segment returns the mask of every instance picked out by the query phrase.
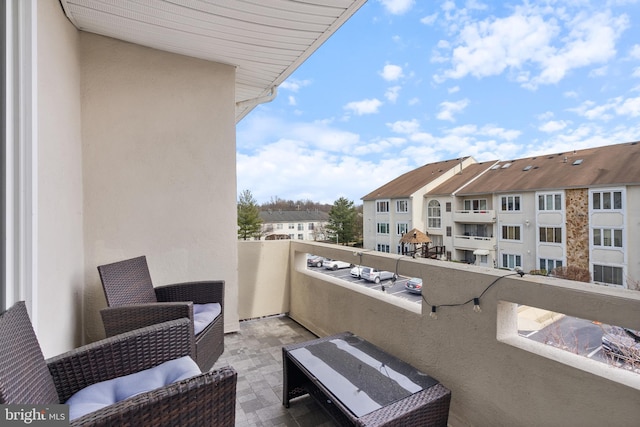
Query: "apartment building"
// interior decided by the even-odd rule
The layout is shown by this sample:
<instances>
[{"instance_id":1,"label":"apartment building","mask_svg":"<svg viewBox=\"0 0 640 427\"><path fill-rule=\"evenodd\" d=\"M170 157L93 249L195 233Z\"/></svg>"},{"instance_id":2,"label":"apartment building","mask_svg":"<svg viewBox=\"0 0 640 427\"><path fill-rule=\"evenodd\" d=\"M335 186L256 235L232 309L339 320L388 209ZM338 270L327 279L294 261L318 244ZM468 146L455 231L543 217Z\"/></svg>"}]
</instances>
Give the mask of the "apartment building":
<instances>
[{"instance_id":1,"label":"apartment building","mask_svg":"<svg viewBox=\"0 0 640 427\"><path fill-rule=\"evenodd\" d=\"M363 197L363 244L365 248L391 253L401 253L401 246L399 240L402 235L413 228L424 230L426 225L423 210L424 196L431 190L442 184L469 165L477 163L471 156L460 159L456 159L432 163L406 173L373 191Z\"/></svg>"},{"instance_id":2,"label":"apartment building","mask_svg":"<svg viewBox=\"0 0 640 427\"><path fill-rule=\"evenodd\" d=\"M640 230L640 143L633 142L504 161L468 164L436 186L425 191L420 210L415 216L421 216L423 228L435 244L445 245L447 259L498 268L550 271L557 267L574 266L590 271L594 283L625 287L636 287L640 278L640 243L636 237ZM376 216L368 216L365 209L365 223ZM389 201L395 196L387 194Z\"/></svg>"},{"instance_id":3,"label":"apartment building","mask_svg":"<svg viewBox=\"0 0 640 427\"><path fill-rule=\"evenodd\" d=\"M276 210L260 211L260 218L263 220L261 238L263 240L273 240L284 239L314 241L321 241L326 239L325 228L329 221L329 217L328 213L317 210L294 210L290 211Z\"/></svg>"}]
</instances>

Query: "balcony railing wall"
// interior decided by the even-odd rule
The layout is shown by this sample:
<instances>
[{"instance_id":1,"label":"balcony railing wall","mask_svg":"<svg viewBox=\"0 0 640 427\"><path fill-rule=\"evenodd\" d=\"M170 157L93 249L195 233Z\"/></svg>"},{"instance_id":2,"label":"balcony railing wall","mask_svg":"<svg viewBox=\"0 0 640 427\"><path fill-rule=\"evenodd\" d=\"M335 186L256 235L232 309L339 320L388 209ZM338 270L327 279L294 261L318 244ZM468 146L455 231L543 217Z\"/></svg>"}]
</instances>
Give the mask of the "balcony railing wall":
<instances>
[{"instance_id":1,"label":"balcony railing wall","mask_svg":"<svg viewBox=\"0 0 640 427\"><path fill-rule=\"evenodd\" d=\"M634 425L640 417L640 375L520 337L517 332L517 304L525 304L588 319L640 329L640 293L536 276L521 277L507 271L365 251L359 256L356 249L324 244L284 241L280 242L240 242L240 308L241 318L253 317L284 312L316 334L321 336L347 330L354 332L433 376L452 390L451 426L478 425L557 426ZM426 303L412 303L383 292L324 275L306 268L306 252L423 278ZM478 296L488 288L480 300L482 313L472 311L473 304L438 307L436 321L430 317L431 305L456 305Z\"/></svg>"}]
</instances>

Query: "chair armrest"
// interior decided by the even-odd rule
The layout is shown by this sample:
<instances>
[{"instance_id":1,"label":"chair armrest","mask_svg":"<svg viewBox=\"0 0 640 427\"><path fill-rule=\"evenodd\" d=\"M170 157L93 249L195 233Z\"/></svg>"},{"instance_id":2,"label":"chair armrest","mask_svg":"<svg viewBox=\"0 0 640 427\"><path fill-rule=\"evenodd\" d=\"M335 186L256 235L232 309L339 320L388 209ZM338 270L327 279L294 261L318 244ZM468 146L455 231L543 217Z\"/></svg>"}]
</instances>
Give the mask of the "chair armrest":
<instances>
[{"instance_id":1,"label":"chair armrest","mask_svg":"<svg viewBox=\"0 0 640 427\"><path fill-rule=\"evenodd\" d=\"M195 343L191 324L187 318L177 320L161 323L101 340L54 357L46 361L53 378L61 402L65 402L70 396L88 385L133 373L156 366L167 361L186 356L195 357Z\"/></svg>"},{"instance_id":2,"label":"chair armrest","mask_svg":"<svg viewBox=\"0 0 640 427\"><path fill-rule=\"evenodd\" d=\"M232 367L224 367L219 370L206 372L202 374L147 393L143 393L81 417L71 422L71 426L115 426L119 425L142 426L201 426L234 427L235 423L236 390L237 374Z\"/></svg>"},{"instance_id":3,"label":"chair armrest","mask_svg":"<svg viewBox=\"0 0 640 427\"><path fill-rule=\"evenodd\" d=\"M108 307L101 310L101 314L105 330L106 336L109 337L151 325L181 318L188 318L193 326L193 303L189 302L173 302L171 303L153 303L112 307Z\"/></svg>"},{"instance_id":4,"label":"chair armrest","mask_svg":"<svg viewBox=\"0 0 640 427\"><path fill-rule=\"evenodd\" d=\"M222 307L224 303L224 291L225 283L222 279L215 281L207 281L187 282L154 287L158 301L191 301L196 304L215 303L220 303Z\"/></svg>"}]
</instances>

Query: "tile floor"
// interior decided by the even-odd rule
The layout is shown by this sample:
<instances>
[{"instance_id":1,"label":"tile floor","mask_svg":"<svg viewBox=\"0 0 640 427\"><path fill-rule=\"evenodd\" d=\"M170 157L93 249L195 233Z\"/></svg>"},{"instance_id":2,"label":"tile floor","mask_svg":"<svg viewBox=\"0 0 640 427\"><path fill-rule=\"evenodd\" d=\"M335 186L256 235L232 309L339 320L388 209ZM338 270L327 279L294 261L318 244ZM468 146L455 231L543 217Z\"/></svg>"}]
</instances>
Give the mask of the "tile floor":
<instances>
[{"instance_id":1,"label":"tile floor","mask_svg":"<svg viewBox=\"0 0 640 427\"><path fill-rule=\"evenodd\" d=\"M272 427L281 426L320 427L333 427L336 425L317 404L308 396L298 398L291 403L290 408L285 408L282 404L282 346L297 342L301 342L317 338L313 334L286 316L277 316L240 322L240 332L225 335L225 351L213 368L230 365L238 372L236 416L236 427Z\"/></svg>"}]
</instances>

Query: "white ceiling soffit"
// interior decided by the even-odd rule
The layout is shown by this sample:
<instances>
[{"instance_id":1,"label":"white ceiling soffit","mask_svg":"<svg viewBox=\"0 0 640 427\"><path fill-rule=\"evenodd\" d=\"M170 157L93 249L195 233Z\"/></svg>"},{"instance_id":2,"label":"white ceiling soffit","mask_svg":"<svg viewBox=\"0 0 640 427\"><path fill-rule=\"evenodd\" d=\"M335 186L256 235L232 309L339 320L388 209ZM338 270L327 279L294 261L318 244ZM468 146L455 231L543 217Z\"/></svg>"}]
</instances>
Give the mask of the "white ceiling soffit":
<instances>
[{"instance_id":1,"label":"white ceiling soffit","mask_svg":"<svg viewBox=\"0 0 640 427\"><path fill-rule=\"evenodd\" d=\"M165 51L236 66L236 104L236 123L254 108L257 103L245 101L261 98L267 99L274 94L274 87L279 85L367 1L365 0L60 0L67 16L78 29Z\"/></svg>"}]
</instances>

